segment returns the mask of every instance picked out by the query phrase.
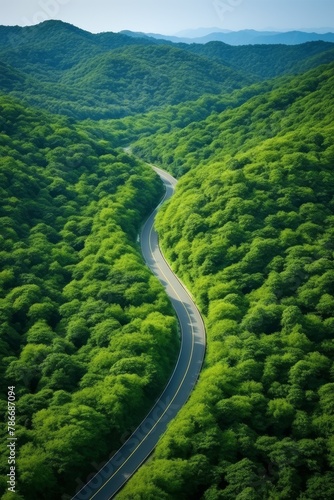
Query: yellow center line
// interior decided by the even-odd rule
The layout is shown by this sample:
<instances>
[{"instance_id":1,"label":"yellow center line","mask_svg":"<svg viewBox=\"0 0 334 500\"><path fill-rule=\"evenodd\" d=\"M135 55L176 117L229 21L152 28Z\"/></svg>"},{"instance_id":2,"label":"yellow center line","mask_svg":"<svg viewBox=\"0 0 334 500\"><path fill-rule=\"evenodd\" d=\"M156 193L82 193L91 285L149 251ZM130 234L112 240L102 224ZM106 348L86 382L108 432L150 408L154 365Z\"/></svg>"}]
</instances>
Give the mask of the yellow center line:
<instances>
[{"instance_id":1,"label":"yellow center line","mask_svg":"<svg viewBox=\"0 0 334 500\"><path fill-rule=\"evenodd\" d=\"M188 317L191 328L191 334L192 340L190 356L186 370L182 379L172 399L162 414L151 429L144 437L133 451L128 457L120 466L90 498L93 499L121 470L150 435L169 409L179 392L189 371L194 349L194 333L192 321L189 313L184 303L168 278L161 268L160 271L163 276L172 289L182 305ZM149 234L149 244L150 252L155 263L158 264L153 251L151 243L151 238L153 230L153 222ZM147 457L145 457L142 462L138 465L133 473L137 471L141 464L145 461ZM167 190L164 197L160 204L164 202L167 195ZM106 463L102 469L108 465L112 459ZM173 372L174 373L179 363L179 360ZM145 419L138 428L145 423ZM179 322L182 330L182 325L180 320ZM134 434L128 438L131 439ZM144 228L148 222L146 221ZM149 413L155 408L153 407ZM164 260L165 260L162 254L161 254ZM123 486L122 485L117 491ZM170 383L171 377L169 381Z\"/></svg>"}]
</instances>

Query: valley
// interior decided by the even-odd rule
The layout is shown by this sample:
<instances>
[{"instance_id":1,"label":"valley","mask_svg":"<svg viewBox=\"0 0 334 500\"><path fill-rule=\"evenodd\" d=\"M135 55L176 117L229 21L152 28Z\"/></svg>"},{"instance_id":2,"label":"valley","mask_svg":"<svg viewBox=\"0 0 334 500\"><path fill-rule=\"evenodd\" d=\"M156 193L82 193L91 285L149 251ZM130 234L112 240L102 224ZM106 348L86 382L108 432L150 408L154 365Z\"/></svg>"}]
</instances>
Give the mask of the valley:
<instances>
[{"instance_id":1,"label":"valley","mask_svg":"<svg viewBox=\"0 0 334 500\"><path fill-rule=\"evenodd\" d=\"M203 366L204 339L186 337L199 352L188 386L171 414L169 424L162 418L161 437L138 460L138 466L155 446L155 452L116 495L121 500L145 499L261 500L327 500L334 496L333 398L334 394L334 265L333 261L334 111L334 43L319 41L290 45L230 45L217 41L189 44L116 33L93 34L59 21L47 21L31 28L0 26L0 175L1 203L0 342L2 394L7 395L7 387L16 385L16 500L71 499L127 442L159 400L178 365L181 369L176 387L186 375L189 351L181 337L175 310L180 300L162 286L170 280L156 274L156 263L144 248L148 241L157 250L157 237L170 271L191 293L205 324L207 345ZM157 168L168 172L178 180L174 195L160 206L165 190ZM8 469L6 450L1 449L0 497L10 499L6 484ZM144 224L158 205L155 228ZM8 400L0 398L5 415ZM1 429L3 443L8 429ZM140 232L143 255L137 238Z\"/></svg>"}]
</instances>

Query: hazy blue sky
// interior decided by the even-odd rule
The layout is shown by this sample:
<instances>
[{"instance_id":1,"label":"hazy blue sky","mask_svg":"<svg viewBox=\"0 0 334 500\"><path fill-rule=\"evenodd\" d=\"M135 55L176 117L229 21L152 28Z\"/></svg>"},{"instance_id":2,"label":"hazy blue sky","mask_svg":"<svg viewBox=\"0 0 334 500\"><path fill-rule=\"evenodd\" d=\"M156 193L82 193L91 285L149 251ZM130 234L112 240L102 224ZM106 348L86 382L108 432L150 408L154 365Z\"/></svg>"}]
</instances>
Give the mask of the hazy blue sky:
<instances>
[{"instance_id":1,"label":"hazy blue sky","mask_svg":"<svg viewBox=\"0 0 334 500\"><path fill-rule=\"evenodd\" d=\"M334 0L0 0L0 25L27 25L36 24L47 19L60 19L92 32L129 30L161 33L166 34L173 34L181 30L199 27L216 27L234 30L250 28L259 30L270 29L288 30L293 29L308 29L334 26Z\"/></svg>"}]
</instances>

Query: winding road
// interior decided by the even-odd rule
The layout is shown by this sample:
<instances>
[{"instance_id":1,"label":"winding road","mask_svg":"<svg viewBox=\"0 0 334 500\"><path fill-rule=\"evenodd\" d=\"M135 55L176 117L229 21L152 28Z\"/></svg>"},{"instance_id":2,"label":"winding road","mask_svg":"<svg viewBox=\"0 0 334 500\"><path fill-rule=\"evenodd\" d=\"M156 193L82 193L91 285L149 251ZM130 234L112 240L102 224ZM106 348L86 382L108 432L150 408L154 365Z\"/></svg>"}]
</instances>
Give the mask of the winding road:
<instances>
[{"instance_id":1,"label":"winding road","mask_svg":"<svg viewBox=\"0 0 334 500\"><path fill-rule=\"evenodd\" d=\"M162 201L147 220L142 229L140 240L142 253L146 263L163 285L177 314L181 330L181 346L178 360L173 373L164 391L152 409L137 429L118 451L71 500L108 500L114 497L126 482L137 470L153 451L159 439L165 431L169 422L175 417L187 400L198 378L203 362L205 351L205 328L199 312L188 292L173 272L162 255L158 242L158 236L154 228L155 217L162 203L172 196L177 182L170 174L158 168L154 168L164 183L166 192Z\"/></svg>"}]
</instances>

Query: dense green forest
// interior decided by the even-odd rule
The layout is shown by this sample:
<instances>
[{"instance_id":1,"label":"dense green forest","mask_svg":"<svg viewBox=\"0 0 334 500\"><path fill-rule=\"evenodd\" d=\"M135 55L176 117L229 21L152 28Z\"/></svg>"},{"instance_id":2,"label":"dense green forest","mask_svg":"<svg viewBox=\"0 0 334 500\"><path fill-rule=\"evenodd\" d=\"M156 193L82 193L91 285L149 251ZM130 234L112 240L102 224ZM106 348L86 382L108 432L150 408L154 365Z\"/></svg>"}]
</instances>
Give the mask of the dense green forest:
<instances>
[{"instance_id":1,"label":"dense green forest","mask_svg":"<svg viewBox=\"0 0 334 500\"><path fill-rule=\"evenodd\" d=\"M214 42L203 46L195 44L174 44L152 38L135 38L113 33L92 34L60 21L48 21L34 27L0 27L0 90L25 101L29 105L36 106L77 119L102 119L119 118L164 107L168 104L174 105L198 99L205 94L217 94L241 88L271 77L303 71L333 59L333 43L317 42L292 47L283 45L234 47Z\"/></svg>"},{"instance_id":2,"label":"dense green forest","mask_svg":"<svg viewBox=\"0 0 334 500\"><path fill-rule=\"evenodd\" d=\"M153 208L162 194L162 187L150 168L112 148L104 141L93 141L88 134L78 130L67 118L55 117L26 108L14 101L2 98L0 102L1 142L1 299L1 394L7 394L7 386L16 385L17 408L18 490L24 499L60 498L62 492L73 491L76 477L91 472L93 462L103 460L120 445L129 429L137 425L164 386L174 364L178 350L176 322L168 300L161 286L144 265L135 243L140 222ZM1 495L6 491L7 451L1 447ZM3 425L0 433L4 442L7 430ZM6 401L1 400L2 414L6 413Z\"/></svg>"},{"instance_id":3,"label":"dense green forest","mask_svg":"<svg viewBox=\"0 0 334 500\"><path fill-rule=\"evenodd\" d=\"M0 90L10 91L14 97L23 98L28 104L43 107L52 112L59 113L78 119L118 118L130 114L141 112L167 104L175 104L200 97L204 93L216 93L241 87L256 80L223 63L189 52L171 44L159 42L153 39L136 39L119 34L107 34L93 35L67 24L55 21L48 21L36 27L26 28L0 28L0 61L3 70L0 79ZM329 48L318 47L321 53Z\"/></svg>"},{"instance_id":4,"label":"dense green forest","mask_svg":"<svg viewBox=\"0 0 334 500\"><path fill-rule=\"evenodd\" d=\"M178 177L200 163L210 163L222 160L233 160L237 152L246 154L260 142L270 138L280 138L289 133L296 131L297 125L301 135L306 127L321 132L323 126L329 127L334 116L330 113L332 101L332 91L334 63L322 65L315 70L311 70L298 77L286 77L252 86L227 96L217 96L213 99L196 103L192 110L192 116L199 118L172 129L164 129L163 114L154 113L154 126L149 137L138 126L138 134L142 133L144 137L133 144L133 151L151 162L158 162ZM208 102L210 111L207 116L203 107L203 102ZM280 148L274 144L270 146L280 154ZM246 158L242 161L248 162Z\"/></svg>"},{"instance_id":5,"label":"dense green forest","mask_svg":"<svg viewBox=\"0 0 334 500\"><path fill-rule=\"evenodd\" d=\"M194 293L207 324L208 346L205 367L194 395L172 424L158 446L154 460L140 471L119 496L120 499L144 498L179 499L184 498L225 499L330 499L334 494L333 404L334 400L334 264L333 260L334 222L333 214L334 174L334 107L332 91L334 87L334 65L330 64L294 79L285 86L251 99L237 108L217 113L180 131L141 140L137 150L180 175L186 170L191 171L180 179L178 191L167 207L162 209L157 224L163 248L175 271Z\"/></svg>"},{"instance_id":6,"label":"dense green forest","mask_svg":"<svg viewBox=\"0 0 334 500\"><path fill-rule=\"evenodd\" d=\"M165 291L144 265L136 240L141 224L163 195L162 183L144 161L162 166L180 179L174 198L162 209L157 222L162 247L173 269L191 290L205 320L208 337L207 355L200 380L189 400L164 435L154 455L119 494L120 499L328 500L334 497L334 328L333 199L334 127L333 122L334 44L319 42L293 46L257 46L231 47L220 42L187 45L110 33L94 35L56 20L28 28L0 27L0 225L0 306L1 408L6 415L8 385L17 387L17 495L7 492L8 452L2 446L0 458L0 498L55 499L75 491L76 485L112 454L141 420L163 388L173 368L179 349L177 323ZM0 439L5 442L8 430L2 426ZM134 155L124 153L129 146Z\"/></svg>"}]
</instances>

